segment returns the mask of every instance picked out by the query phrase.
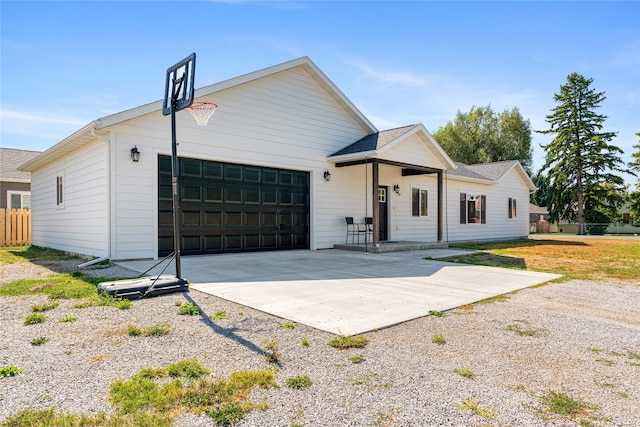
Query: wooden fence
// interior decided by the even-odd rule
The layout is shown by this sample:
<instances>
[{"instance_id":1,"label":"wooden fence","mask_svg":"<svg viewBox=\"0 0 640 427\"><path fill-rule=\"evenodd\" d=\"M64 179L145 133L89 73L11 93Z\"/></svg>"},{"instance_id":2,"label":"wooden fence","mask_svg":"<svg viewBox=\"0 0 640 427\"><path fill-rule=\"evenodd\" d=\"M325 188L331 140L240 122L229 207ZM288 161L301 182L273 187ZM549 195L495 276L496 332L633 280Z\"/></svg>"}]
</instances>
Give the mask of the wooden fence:
<instances>
[{"instance_id":1,"label":"wooden fence","mask_svg":"<svg viewBox=\"0 0 640 427\"><path fill-rule=\"evenodd\" d=\"M31 211L28 209L0 209L0 247L26 245L31 244Z\"/></svg>"}]
</instances>

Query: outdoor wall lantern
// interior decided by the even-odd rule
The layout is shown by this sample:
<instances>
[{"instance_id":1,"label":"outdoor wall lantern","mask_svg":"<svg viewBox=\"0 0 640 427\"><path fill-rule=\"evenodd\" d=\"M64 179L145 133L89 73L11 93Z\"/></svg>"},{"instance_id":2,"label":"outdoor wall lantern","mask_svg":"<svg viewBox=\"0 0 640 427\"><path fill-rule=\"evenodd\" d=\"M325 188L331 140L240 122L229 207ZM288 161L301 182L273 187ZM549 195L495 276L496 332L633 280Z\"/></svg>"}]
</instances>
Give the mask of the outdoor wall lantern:
<instances>
[{"instance_id":1,"label":"outdoor wall lantern","mask_svg":"<svg viewBox=\"0 0 640 427\"><path fill-rule=\"evenodd\" d=\"M395 184L393 188L394 192L399 195L400 195L400 188L398 184Z\"/></svg>"},{"instance_id":2,"label":"outdoor wall lantern","mask_svg":"<svg viewBox=\"0 0 640 427\"><path fill-rule=\"evenodd\" d=\"M133 146L135 147L131 149L131 151L130 155L133 162L139 162L140 157L140 153L137 148L137 146Z\"/></svg>"},{"instance_id":3,"label":"outdoor wall lantern","mask_svg":"<svg viewBox=\"0 0 640 427\"><path fill-rule=\"evenodd\" d=\"M323 175L325 180L328 181L332 180L331 179L331 174L329 170L325 170L327 171L324 171L324 175Z\"/></svg>"}]
</instances>

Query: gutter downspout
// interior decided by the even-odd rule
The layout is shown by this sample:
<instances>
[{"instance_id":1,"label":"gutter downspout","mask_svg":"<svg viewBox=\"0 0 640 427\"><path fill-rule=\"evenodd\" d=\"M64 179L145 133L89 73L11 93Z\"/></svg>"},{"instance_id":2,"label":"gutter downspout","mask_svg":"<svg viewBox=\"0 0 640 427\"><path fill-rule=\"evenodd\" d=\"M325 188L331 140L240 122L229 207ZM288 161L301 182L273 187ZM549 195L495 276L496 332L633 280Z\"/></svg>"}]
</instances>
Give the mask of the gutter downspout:
<instances>
[{"instance_id":1,"label":"gutter downspout","mask_svg":"<svg viewBox=\"0 0 640 427\"><path fill-rule=\"evenodd\" d=\"M111 177L112 173L111 168L111 143L110 139L98 134L96 131L100 125L100 121L96 121L96 126L91 128L90 131L91 135L107 144L107 185L108 189L107 193L108 213L107 236L107 246L108 246L106 258L111 259L111 246L112 248L111 235L112 228L111 226L112 222L111 207L112 198L111 185ZM93 261L97 263L101 261L105 257L101 257Z\"/></svg>"}]
</instances>

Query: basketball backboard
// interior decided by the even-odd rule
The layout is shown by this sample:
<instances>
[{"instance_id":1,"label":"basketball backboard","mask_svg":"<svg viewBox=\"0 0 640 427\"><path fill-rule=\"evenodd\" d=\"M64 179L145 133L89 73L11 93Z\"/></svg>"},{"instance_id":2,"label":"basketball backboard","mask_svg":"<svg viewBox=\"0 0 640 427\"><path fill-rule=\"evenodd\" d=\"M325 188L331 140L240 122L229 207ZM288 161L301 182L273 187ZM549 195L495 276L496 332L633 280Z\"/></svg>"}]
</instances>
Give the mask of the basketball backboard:
<instances>
[{"instance_id":1,"label":"basketball backboard","mask_svg":"<svg viewBox=\"0 0 640 427\"><path fill-rule=\"evenodd\" d=\"M165 89L165 93L162 110L163 115L171 115L172 105L176 112L191 105L193 101L194 95L195 62L196 56L195 52L191 54L179 62L167 69Z\"/></svg>"}]
</instances>

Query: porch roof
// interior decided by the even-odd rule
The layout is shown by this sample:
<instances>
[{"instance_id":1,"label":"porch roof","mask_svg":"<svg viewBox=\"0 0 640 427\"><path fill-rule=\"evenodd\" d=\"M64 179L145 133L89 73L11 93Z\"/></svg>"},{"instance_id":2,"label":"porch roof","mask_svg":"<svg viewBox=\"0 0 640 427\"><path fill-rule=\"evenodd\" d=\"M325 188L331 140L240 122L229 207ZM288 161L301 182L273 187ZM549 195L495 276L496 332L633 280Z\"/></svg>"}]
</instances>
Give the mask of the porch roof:
<instances>
[{"instance_id":1,"label":"porch roof","mask_svg":"<svg viewBox=\"0 0 640 427\"><path fill-rule=\"evenodd\" d=\"M455 169L455 164L422 124L413 124L405 126L373 133L366 136L344 148L328 156L327 160L334 162L339 166L367 163L374 159L404 167L413 166L417 169L424 170L428 169L432 171ZM429 157L436 162L430 161L431 164L410 164L405 160L396 159L389 150L408 141L415 135L422 142L425 152L429 152Z\"/></svg>"}]
</instances>

